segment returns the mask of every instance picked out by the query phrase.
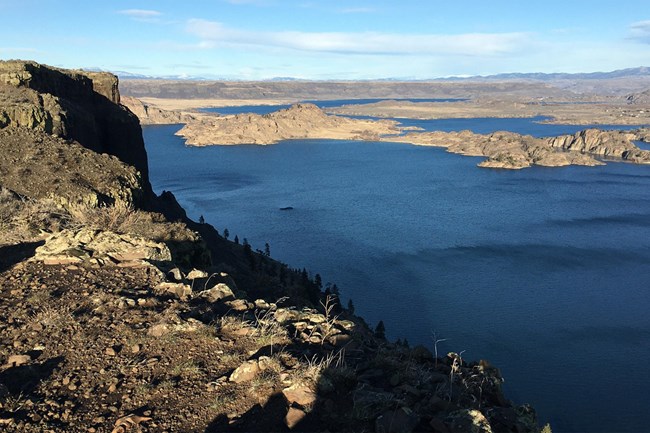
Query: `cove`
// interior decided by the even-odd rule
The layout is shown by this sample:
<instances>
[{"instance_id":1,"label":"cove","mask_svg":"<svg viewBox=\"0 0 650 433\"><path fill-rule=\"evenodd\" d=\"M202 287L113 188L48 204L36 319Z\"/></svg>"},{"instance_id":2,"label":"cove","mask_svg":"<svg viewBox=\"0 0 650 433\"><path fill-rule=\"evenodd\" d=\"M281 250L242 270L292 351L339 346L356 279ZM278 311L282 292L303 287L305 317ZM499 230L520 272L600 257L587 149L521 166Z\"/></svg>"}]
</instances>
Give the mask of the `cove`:
<instances>
[{"instance_id":1,"label":"cove","mask_svg":"<svg viewBox=\"0 0 650 433\"><path fill-rule=\"evenodd\" d=\"M182 139L173 135L179 126L143 127L154 190L172 190L194 220L201 215L221 231L227 227L232 236L246 237L255 249L270 243L272 256L295 267L304 267L341 287L343 299L353 298L357 312L373 325L383 319L390 339L405 338L412 344L433 345L432 332L448 340L438 346L441 351L463 351L466 359L485 358L503 371L507 397L534 405L542 422L551 421L554 432L633 432L646 430L647 395L650 379L643 364L650 356L650 295L647 289L650 278L650 168L617 162L598 167L531 168L514 172L476 168L479 159L450 154L441 149L382 142L318 140L292 140L269 146L217 146L198 148L184 146Z\"/></svg>"}]
</instances>

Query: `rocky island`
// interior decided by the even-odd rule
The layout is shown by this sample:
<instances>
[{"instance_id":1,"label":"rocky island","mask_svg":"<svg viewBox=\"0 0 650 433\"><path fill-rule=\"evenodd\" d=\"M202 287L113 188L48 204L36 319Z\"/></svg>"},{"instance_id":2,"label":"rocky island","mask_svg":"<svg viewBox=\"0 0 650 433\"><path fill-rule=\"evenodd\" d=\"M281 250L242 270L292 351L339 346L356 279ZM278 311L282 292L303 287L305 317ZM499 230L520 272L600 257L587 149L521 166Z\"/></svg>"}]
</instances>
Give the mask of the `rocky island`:
<instances>
[{"instance_id":1,"label":"rocky island","mask_svg":"<svg viewBox=\"0 0 650 433\"><path fill-rule=\"evenodd\" d=\"M30 62L0 62L0 149L4 156L0 163L0 427L7 432L81 432L350 431L459 433L464 432L540 432L532 407L514 404L504 397L500 372L486 361L471 362L454 352L437 357L424 347L386 341L382 325L372 329L350 308L342 308L334 291L323 291L319 279L271 258L270 254L227 240L208 223L191 221L169 191L156 197L149 184L147 158L137 117L121 104L117 78L111 74L57 69Z\"/></svg>"}]
</instances>

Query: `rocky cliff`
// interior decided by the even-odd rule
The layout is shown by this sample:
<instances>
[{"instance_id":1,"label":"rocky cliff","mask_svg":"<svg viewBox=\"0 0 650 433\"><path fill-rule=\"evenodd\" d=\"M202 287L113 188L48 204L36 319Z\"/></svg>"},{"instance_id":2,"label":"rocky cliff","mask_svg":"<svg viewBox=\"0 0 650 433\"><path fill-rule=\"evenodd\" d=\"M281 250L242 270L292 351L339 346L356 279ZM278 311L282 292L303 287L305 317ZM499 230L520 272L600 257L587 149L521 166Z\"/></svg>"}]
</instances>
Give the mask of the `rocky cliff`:
<instances>
[{"instance_id":1,"label":"rocky cliff","mask_svg":"<svg viewBox=\"0 0 650 433\"><path fill-rule=\"evenodd\" d=\"M149 192L147 157L138 120L130 111L119 104L120 100L117 77L111 74L63 70L23 61L0 61L0 128L25 128L50 134L62 138L75 141L95 152L113 155L140 172L144 188Z\"/></svg>"},{"instance_id":2,"label":"rocky cliff","mask_svg":"<svg viewBox=\"0 0 650 433\"><path fill-rule=\"evenodd\" d=\"M642 130L632 131L606 131L595 129L588 129L579 132L573 135L560 136L547 139L547 143L552 147L571 152L577 152L601 156L609 158L616 158L632 162L646 164L650 163L650 151L640 149L633 142L636 140L641 140L645 138Z\"/></svg>"}]
</instances>

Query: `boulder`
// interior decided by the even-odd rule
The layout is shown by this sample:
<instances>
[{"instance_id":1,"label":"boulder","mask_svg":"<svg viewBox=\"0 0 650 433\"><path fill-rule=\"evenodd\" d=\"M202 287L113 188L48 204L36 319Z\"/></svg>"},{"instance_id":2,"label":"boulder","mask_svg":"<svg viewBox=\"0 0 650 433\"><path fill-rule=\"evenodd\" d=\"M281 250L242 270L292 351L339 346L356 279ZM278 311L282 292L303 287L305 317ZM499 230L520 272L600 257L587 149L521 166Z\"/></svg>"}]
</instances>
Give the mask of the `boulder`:
<instances>
[{"instance_id":1,"label":"boulder","mask_svg":"<svg viewBox=\"0 0 650 433\"><path fill-rule=\"evenodd\" d=\"M312 405L316 401L317 397L316 393L312 389L306 385L301 383L297 383L292 385L289 387L282 390L282 393L289 404L290 405L296 404L300 406L305 407Z\"/></svg>"},{"instance_id":2,"label":"boulder","mask_svg":"<svg viewBox=\"0 0 650 433\"><path fill-rule=\"evenodd\" d=\"M192 294L192 290L190 286L182 283L161 282L154 288L154 292L161 295L167 294L171 294L180 299L181 300L185 301L190 298Z\"/></svg>"},{"instance_id":3,"label":"boulder","mask_svg":"<svg viewBox=\"0 0 650 433\"><path fill-rule=\"evenodd\" d=\"M306 415L306 413L298 408L290 407L285 418L285 423L289 429L292 429L298 425Z\"/></svg>"},{"instance_id":4,"label":"boulder","mask_svg":"<svg viewBox=\"0 0 650 433\"><path fill-rule=\"evenodd\" d=\"M256 360L251 360L245 362L235 369L229 377L229 381L235 383L240 383L247 382L255 378L260 371L258 363Z\"/></svg>"},{"instance_id":5,"label":"boulder","mask_svg":"<svg viewBox=\"0 0 650 433\"><path fill-rule=\"evenodd\" d=\"M203 291L199 293L199 297L207 300L208 302L213 303L224 301L234 300L235 296L229 286L223 283L218 283L210 289Z\"/></svg>"},{"instance_id":6,"label":"boulder","mask_svg":"<svg viewBox=\"0 0 650 433\"><path fill-rule=\"evenodd\" d=\"M204 271L196 269L192 269L187 275L186 277L188 280L192 280L206 278L208 277L208 273Z\"/></svg>"}]
</instances>

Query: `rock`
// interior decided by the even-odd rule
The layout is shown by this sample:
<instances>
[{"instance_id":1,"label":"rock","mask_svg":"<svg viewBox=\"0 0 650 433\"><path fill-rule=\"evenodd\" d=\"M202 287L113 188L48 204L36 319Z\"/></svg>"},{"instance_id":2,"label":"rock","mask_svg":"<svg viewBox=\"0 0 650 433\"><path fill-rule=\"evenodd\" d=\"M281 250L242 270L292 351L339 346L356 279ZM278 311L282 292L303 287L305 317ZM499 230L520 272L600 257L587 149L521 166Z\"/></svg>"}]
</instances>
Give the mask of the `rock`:
<instances>
[{"instance_id":1,"label":"rock","mask_svg":"<svg viewBox=\"0 0 650 433\"><path fill-rule=\"evenodd\" d=\"M298 408L290 407L285 418L285 423L288 428L292 429L298 425L302 421L306 415L306 413Z\"/></svg>"},{"instance_id":2,"label":"rock","mask_svg":"<svg viewBox=\"0 0 650 433\"><path fill-rule=\"evenodd\" d=\"M77 263L92 258L96 260L103 259L106 263L144 261L157 262L171 261L171 254L169 249L165 244L126 234L120 234L109 231L102 231L90 228L83 228L78 230L65 229L52 235L45 240L45 244L37 248L34 257L30 260L37 261L42 261L48 264L63 263Z\"/></svg>"},{"instance_id":3,"label":"rock","mask_svg":"<svg viewBox=\"0 0 650 433\"><path fill-rule=\"evenodd\" d=\"M320 314L312 314L308 316L307 315L306 319L315 324L320 324L326 322L327 319L324 315Z\"/></svg>"},{"instance_id":4,"label":"rock","mask_svg":"<svg viewBox=\"0 0 650 433\"><path fill-rule=\"evenodd\" d=\"M27 364L31 361L31 357L28 355L10 355L7 360L6 365L5 363L5 368L14 367L16 367Z\"/></svg>"},{"instance_id":5,"label":"rock","mask_svg":"<svg viewBox=\"0 0 650 433\"><path fill-rule=\"evenodd\" d=\"M236 299L234 300L225 302L225 304L233 310L239 312L247 311L253 307L253 305L243 299Z\"/></svg>"},{"instance_id":6,"label":"rock","mask_svg":"<svg viewBox=\"0 0 650 433\"><path fill-rule=\"evenodd\" d=\"M215 285L215 286L208 290L205 290L199 293L199 297L206 299L209 303L214 303L222 301L234 300L235 296L229 286L223 283L219 283Z\"/></svg>"},{"instance_id":7,"label":"rock","mask_svg":"<svg viewBox=\"0 0 650 433\"><path fill-rule=\"evenodd\" d=\"M307 407L311 405L316 401L317 397L316 393L312 389L305 385L300 383L298 383L282 390L282 393L289 404L290 405L296 404L303 407Z\"/></svg>"},{"instance_id":8,"label":"rock","mask_svg":"<svg viewBox=\"0 0 650 433\"><path fill-rule=\"evenodd\" d=\"M178 267L174 267L174 268L167 272L167 278L172 281L177 282L181 282L183 279L183 275L181 271Z\"/></svg>"},{"instance_id":9,"label":"rock","mask_svg":"<svg viewBox=\"0 0 650 433\"><path fill-rule=\"evenodd\" d=\"M154 337L160 337L170 333L172 329L169 325L165 324L158 324L151 326L147 332L148 335Z\"/></svg>"},{"instance_id":10,"label":"rock","mask_svg":"<svg viewBox=\"0 0 650 433\"><path fill-rule=\"evenodd\" d=\"M208 273L197 269L193 269L187 274L186 278L189 280L193 280L197 279L208 278Z\"/></svg>"},{"instance_id":11,"label":"rock","mask_svg":"<svg viewBox=\"0 0 650 433\"><path fill-rule=\"evenodd\" d=\"M267 356L260 356L258 359L258 366L261 371L265 371L277 365L277 362L272 360L273 359Z\"/></svg>"},{"instance_id":12,"label":"rock","mask_svg":"<svg viewBox=\"0 0 650 433\"><path fill-rule=\"evenodd\" d=\"M266 301L262 299L258 299L254 301L255 307L256 308L263 310L267 310L271 308L271 305Z\"/></svg>"},{"instance_id":13,"label":"rock","mask_svg":"<svg viewBox=\"0 0 650 433\"><path fill-rule=\"evenodd\" d=\"M158 294L170 294L174 295L181 300L186 301L192 294L192 290L190 286L182 283L161 282L154 288L154 292Z\"/></svg>"},{"instance_id":14,"label":"rock","mask_svg":"<svg viewBox=\"0 0 650 433\"><path fill-rule=\"evenodd\" d=\"M450 432L455 433L492 433L492 429L488 420L480 411L473 409L463 409L450 413L445 420L445 422L449 427Z\"/></svg>"},{"instance_id":15,"label":"rock","mask_svg":"<svg viewBox=\"0 0 650 433\"><path fill-rule=\"evenodd\" d=\"M260 371L257 360L251 360L245 362L235 369L230 376L229 379L230 382L239 383L247 382L255 378Z\"/></svg>"},{"instance_id":16,"label":"rock","mask_svg":"<svg viewBox=\"0 0 650 433\"><path fill-rule=\"evenodd\" d=\"M352 337L350 335L344 334L339 334L328 337L327 341L334 346L338 347L343 346L347 344L351 341L352 341Z\"/></svg>"},{"instance_id":17,"label":"rock","mask_svg":"<svg viewBox=\"0 0 650 433\"><path fill-rule=\"evenodd\" d=\"M419 418L413 411L408 408L403 407L398 409L385 412L376 419L375 424L375 433L411 433L419 423Z\"/></svg>"},{"instance_id":18,"label":"rock","mask_svg":"<svg viewBox=\"0 0 650 433\"><path fill-rule=\"evenodd\" d=\"M274 319L280 323L284 323L289 321L296 320L301 316L297 311L284 308L278 308L274 314Z\"/></svg>"}]
</instances>

